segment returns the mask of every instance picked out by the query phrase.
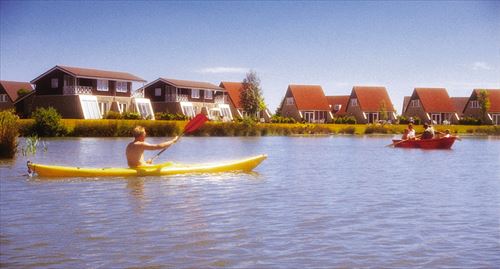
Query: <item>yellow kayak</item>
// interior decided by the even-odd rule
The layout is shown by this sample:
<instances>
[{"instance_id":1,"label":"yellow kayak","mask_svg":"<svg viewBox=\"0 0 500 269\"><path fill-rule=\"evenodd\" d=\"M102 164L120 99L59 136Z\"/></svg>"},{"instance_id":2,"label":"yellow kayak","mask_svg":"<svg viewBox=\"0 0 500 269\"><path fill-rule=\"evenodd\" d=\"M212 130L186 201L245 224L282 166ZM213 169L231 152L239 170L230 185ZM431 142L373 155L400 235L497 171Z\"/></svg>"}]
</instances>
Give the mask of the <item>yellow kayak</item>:
<instances>
[{"instance_id":1,"label":"yellow kayak","mask_svg":"<svg viewBox=\"0 0 500 269\"><path fill-rule=\"evenodd\" d=\"M43 177L82 177L133 176L147 176L170 175L193 173L207 173L228 172L237 171L248 172L252 170L268 157L265 155L259 155L252 157L239 160L215 163L197 164L182 164L171 162L164 163L150 166L146 166L134 168L94 168L72 167L45 165L32 163L28 163L29 170Z\"/></svg>"}]
</instances>

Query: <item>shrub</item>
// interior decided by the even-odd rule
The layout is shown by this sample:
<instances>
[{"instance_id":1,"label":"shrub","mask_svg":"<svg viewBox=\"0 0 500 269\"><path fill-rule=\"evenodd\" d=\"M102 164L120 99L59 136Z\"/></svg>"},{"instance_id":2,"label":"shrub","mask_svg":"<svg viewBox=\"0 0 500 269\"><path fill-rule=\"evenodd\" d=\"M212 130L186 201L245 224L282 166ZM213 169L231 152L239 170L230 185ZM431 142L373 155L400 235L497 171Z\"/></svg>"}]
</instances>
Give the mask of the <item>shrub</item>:
<instances>
[{"instance_id":1,"label":"shrub","mask_svg":"<svg viewBox=\"0 0 500 269\"><path fill-rule=\"evenodd\" d=\"M355 134L356 129L355 128L354 126L347 126L345 127L340 129L339 132L339 133L346 134Z\"/></svg>"},{"instance_id":2,"label":"shrub","mask_svg":"<svg viewBox=\"0 0 500 269\"><path fill-rule=\"evenodd\" d=\"M18 90L17 93L19 98L24 96L30 93L31 93L31 91L23 88L22 88Z\"/></svg>"},{"instance_id":3,"label":"shrub","mask_svg":"<svg viewBox=\"0 0 500 269\"><path fill-rule=\"evenodd\" d=\"M174 114L161 112L157 112L156 114L155 112L155 119L158 120L172 120L183 121L188 120L188 117L184 115L180 114Z\"/></svg>"},{"instance_id":4,"label":"shrub","mask_svg":"<svg viewBox=\"0 0 500 269\"><path fill-rule=\"evenodd\" d=\"M338 124L356 124L356 120L355 117L351 116L344 116L342 117L337 117L333 119L333 123Z\"/></svg>"},{"instance_id":5,"label":"shrub","mask_svg":"<svg viewBox=\"0 0 500 269\"><path fill-rule=\"evenodd\" d=\"M375 124L371 124L367 126L365 130L365 134L370 134L377 133L386 134L389 132L387 128L386 129L383 125Z\"/></svg>"},{"instance_id":6,"label":"shrub","mask_svg":"<svg viewBox=\"0 0 500 269\"><path fill-rule=\"evenodd\" d=\"M68 132L65 126L61 124L61 115L57 111L57 110L52 107L47 108L37 108L32 114L32 118L34 118L34 124L32 132L41 137L63 136Z\"/></svg>"},{"instance_id":7,"label":"shrub","mask_svg":"<svg viewBox=\"0 0 500 269\"><path fill-rule=\"evenodd\" d=\"M465 117L459 120L459 124L464 125L481 125L481 120L479 119L474 118L470 117Z\"/></svg>"},{"instance_id":8,"label":"shrub","mask_svg":"<svg viewBox=\"0 0 500 269\"><path fill-rule=\"evenodd\" d=\"M294 118L288 117L284 117L276 115L273 115L271 119L271 123L296 123L296 120Z\"/></svg>"},{"instance_id":9,"label":"shrub","mask_svg":"<svg viewBox=\"0 0 500 269\"><path fill-rule=\"evenodd\" d=\"M405 116L401 115L397 117L399 124L407 124L409 123L409 119Z\"/></svg>"},{"instance_id":10,"label":"shrub","mask_svg":"<svg viewBox=\"0 0 500 269\"><path fill-rule=\"evenodd\" d=\"M18 129L18 122L19 118L14 112L10 110L0 111L0 158L13 158L17 149L18 142L17 141L17 137L19 136Z\"/></svg>"},{"instance_id":11,"label":"shrub","mask_svg":"<svg viewBox=\"0 0 500 269\"><path fill-rule=\"evenodd\" d=\"M122 113L122 115L123 120L124 119L133 120L137 120L142 119L142 117L139 113L135 112L126 112Z\"/></svg>"},{"instance_id":12,"label":"shrub","mask_svg":"<svg viewBox=\"0 0 500 269\"><path fill-rule=\"evenodd\" d=\"M119 112L113 111L108 111L103 118L106 119L121 119L122 117L122 116Z\"/></svg>"}]
</instances>

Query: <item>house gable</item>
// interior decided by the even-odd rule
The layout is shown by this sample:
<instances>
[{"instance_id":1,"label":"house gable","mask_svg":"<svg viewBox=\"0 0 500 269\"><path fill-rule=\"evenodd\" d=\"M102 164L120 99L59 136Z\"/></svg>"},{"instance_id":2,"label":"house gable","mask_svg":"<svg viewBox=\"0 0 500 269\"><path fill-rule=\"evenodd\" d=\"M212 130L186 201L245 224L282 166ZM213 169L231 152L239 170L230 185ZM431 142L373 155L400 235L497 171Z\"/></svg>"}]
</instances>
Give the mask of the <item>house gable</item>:
<instances>
[{"instance_id":1,"label":"house gable","mask_svg":"<svg viewBox=\"0 0 500 269\"><path fill-rule=\"evenodd\" d=\"M380 111L382 105L385 101L385 109L389 112L395 112L395 110L385 87L371 86L354 86L351 95L350 99L357 98L359 107L361 111L366 112L376 112Z\"/></svg>"},{"instance_id":2,"label":"house gable","mask_svg":"<svg viewBox=\"0 0 500 269\"><path fill-rule=\"evenodd\" d=\"M224 88L227 92L230 100L233 106L237 109L242 109L242 107L240 101L240 94L244 87L244 83L240 82L221 82L219 86L219 87Z\"/></svg>"},{"instance_id":3,"label":"house gable","mask_svg":"<svg viewBox=\"0 0 500 269\"><path fill-rule=\"evenodd\" d=\"M299 111L307 110L318 111L330 111L330 108L328 102L321 86L317 85L289 85L287 92L287 97L289 92L292 97L293 97L295 105Z\"/></svg>"},{"instance_id":4,"label":"house gable","mask_svg":"<svg viewBox=\"0 0 500 269\"><path fill-rule=\"evenodd\" d=\"M343 116L347 114L347 106L349 102L350 98L349 94L344 96L326 96L327 99L330 107L333 114L337 116Z\"/></svg>"},{"instance_id":5,"label":"house gable","mask_svg":"<svg viewBox=\"0 0 500 269\"><path fill-rule=\"evenodd\" d=\"M420 104L424 112L429 113L455 113L456 111L454 106L445 88L415 88L411 100L420 99Z\"/></svg>"},{"instance_id":6,"label":"house gable","mask_svg":"<svg viewBox=\"0 0 500 269\"><path fill-rule=\"evenodd\" d=\"M27 82L7 81L0 81L0 87L3 92L0 92L1 95L4 91L5 92L12 103L16 103L20 98L25 97L23 96L19 97L18 92L20 89L24 89L30 91L28 92L33 92L33 88L31 84Z\"/></svg>"}]
</instances>

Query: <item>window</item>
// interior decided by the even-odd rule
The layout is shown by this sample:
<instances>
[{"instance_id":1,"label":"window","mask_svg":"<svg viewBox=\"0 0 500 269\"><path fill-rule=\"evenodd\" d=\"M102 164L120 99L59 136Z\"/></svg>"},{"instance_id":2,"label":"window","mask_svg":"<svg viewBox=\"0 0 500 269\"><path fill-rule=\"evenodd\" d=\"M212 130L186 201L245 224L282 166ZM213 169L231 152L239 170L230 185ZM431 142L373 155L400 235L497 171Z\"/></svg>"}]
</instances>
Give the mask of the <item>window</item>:
<instances>
[{"instance_id":1,"label":"window","mask_svg":"<svg viewBox=\"0 0 500 269\"><path fill-rule=\"evenodd\" d=\"M480 108L479 103L480 102L476 100L472 100L474 101L471 101L471 108Z\"/></svg>"},{"instance_id":2,"label":"window","mask_svg":"<svg viewBox=\"0 0 500 269\"><path fill-rule=\"evenodd\" d=\"M108 91L108 80L97 80L97 91Z\"/></svg>"},{"instance_id":3,"label":"window","mask_svg":"<svg viewBox=\"0 0 500 269\"><path fill-rule=\"evenodd\" d=\"M411 100L410 108L411 107L420 107L420 104L419 99L415 99L417 100Z\"/></svg>"},{"instance_id":4,"label":"window","mask_svg":"<svg viewBox=\"0 0 500 269\"><path fill-rule=\"evenodd\" d=\"M304 112L304 118L305 122L311 123L314 122L314 112Z\"/></svg>"},{"instance_id":5,"label":"window","mask_svg":"<svg viewBox=\"0 0 500 269\"><path fill-rule=\"evenodd\" d=\"M6 102L7 102L8 98L7 99L7 94L0 94L0 101L1 103Z\"/></svg>"},{"instance_id":6,"label":"window","mask_svg":"<svg viewBox=\"0 0 500 269\"><path fill-rule=\"evenodd\" d=\"M120 113L126 112L127 110L126 111L127 107L127 104L123 103L117 103L118 105L118 109Z\"/></svg>"},{"instance_id":7,"label":"window","mask_svg":"<svg viewBox=\"0 0 500 269\"><path fill-rule=\"evenodd\" d=\"M155 88L155 96L161 96L162 94L162 89L160 88Z\"/></svg>"},{"instance_id":8,"label":"window","mask_svg":"<svg viewBox=\"0 0 500 269\"><path fill-rule=\"evenodd\" d=\"M194 108L190 102L183 102L179 103L181 104L182 111L185 116L191 117L191 118L195 116L195 112Z\"/></svg>"},{"instance_id":9,"label":"window","mask_svg":"<svg viewBox=\"0 0 500 269\"><path fill-rule=\"evenodd\" d=\"M84 116L85 119L100 119L101 115L98 102L97 103L97 98L96 96L86 95L79 95L80 102Z\"/></svg>"},{"instance_id":10,"label":"window","mask_svg":"<svg viewBox=\"0 0 500 269\"><path fill-rule=\"evenodd\" d=\"M145 119L154 119L154 115L152 107L149 99L145 98L135 98L134 100L136 107L137 112Z\"/></svg>"},{"instance_id":11,"label":"window","mask_svg":"<svg viewBox=\"0 0 500 269\"><path fill-rule=\"evenodd\" d=\"M229 105L225 104L219 104L218 106L220 110L221 115L223 118L223 120L231 120L232 118L231 109L230 111Z\"/></svg>"},{"instance_id":12,"label":"window","mask_svg":"<svg viewBox=\"0 0 500 269\"><path fill-rule=\"evenodd\" d=\"M358 106L357 98L353 98L352 100L351 98L351 106Z\"/></svg>"},{"instance_id":13,"label":"window","mask_svg":"<svg viewBox=\"0 0 500 269\"><path fill-rule=\"evenodd\" d=\"M99 103L99 107L101 115L104 116L108 111L108 103L106 102L99 102L98 105Z\"/></svg>"},{"instance_id":14,"label":"window","mask_svg":"<svg viewBox=\"0 0 500 269\"><path fill-rule=\"evenodd\" d=\"M51 81L51 86L53 89L58 88L58 83L59 85L58 80L59 82L58 78L52 78Z\"/></svg>"},{"instance_id":15,"label":"window","mask_svg":"<svg viewBox=\"0 0 500 269\"><path fill-rule=\"evenodd\" d=\"M209 90L205 90L205 99L213 99L213 92Z\"/></svg>"},{"instance_id":16,"label":"window","mask_svg":"<svg viewBox=\"0 0 500 269\"><path fill-rule=\"evenodd\" d=\"M196 98L196 99L200 98L200 90L198 89L192 89L191 92L191 98Z\"/></svg>"},{"instance_id":17,"label":"window","mask_svg":"<svg viewBox=\"0 0 500 269\"><path fill-rule=\"evenodd\" d=\"M117 81L116 84L116 92L121 92L126 93L128 91L127 82L123 81Z\"/></svg>"},{"instance_id":18,"label":"window","mask_svg":"<svg viewBox=\"0 0 500 269\"><path fill-rule=\"evenodd\" d=\"M287 97L286 100L286 105L293 105L294 103L294 98L292 97Z\"/></svg>"}]
</instances>

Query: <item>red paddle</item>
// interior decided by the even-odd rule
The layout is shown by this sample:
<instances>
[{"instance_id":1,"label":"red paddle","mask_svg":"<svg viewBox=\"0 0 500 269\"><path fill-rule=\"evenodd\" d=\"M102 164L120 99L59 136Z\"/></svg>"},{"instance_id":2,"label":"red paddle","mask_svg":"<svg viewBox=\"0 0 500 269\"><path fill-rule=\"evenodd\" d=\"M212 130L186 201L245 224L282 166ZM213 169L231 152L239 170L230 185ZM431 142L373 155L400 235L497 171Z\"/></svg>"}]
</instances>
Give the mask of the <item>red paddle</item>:
<instances>
[{"instance_id":1,"label":"red paddle","mask_svg":"<svg viewBox=\"0 0 500 269\"><path fill-rule=\"evenodd\" d=\"M201 114L198 114L185 125L183 132L179 135L179 140L184 134L193 132L200 128L208 119L204 114L200 113ZM153 157L151 158L151 162L152 161L165 151L168 148L164 148Z\"/></svg>"}]
</instances>

